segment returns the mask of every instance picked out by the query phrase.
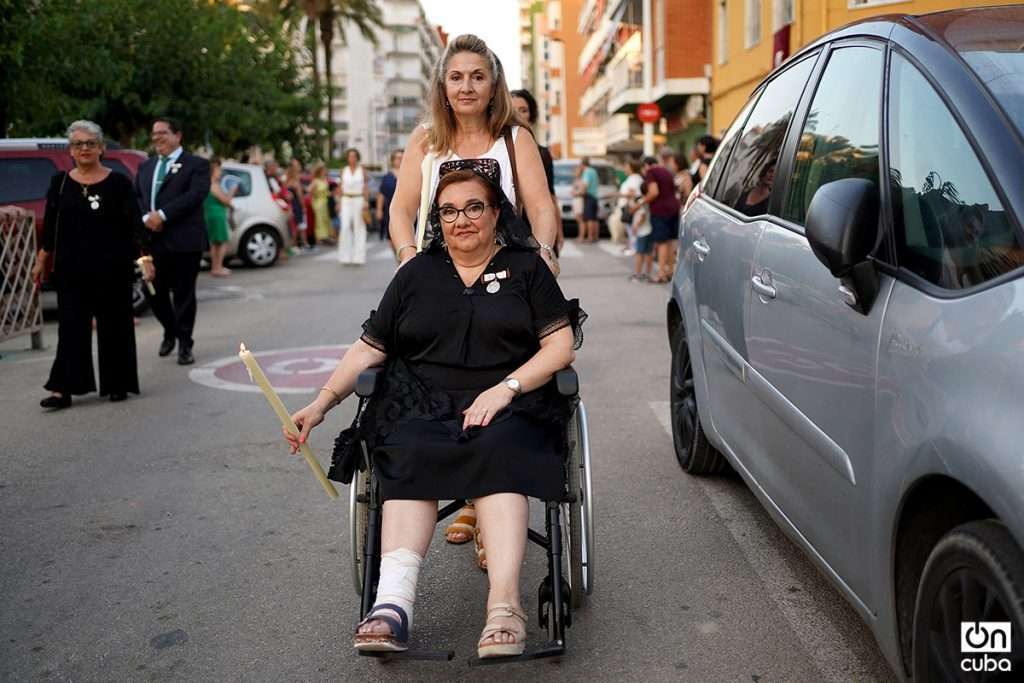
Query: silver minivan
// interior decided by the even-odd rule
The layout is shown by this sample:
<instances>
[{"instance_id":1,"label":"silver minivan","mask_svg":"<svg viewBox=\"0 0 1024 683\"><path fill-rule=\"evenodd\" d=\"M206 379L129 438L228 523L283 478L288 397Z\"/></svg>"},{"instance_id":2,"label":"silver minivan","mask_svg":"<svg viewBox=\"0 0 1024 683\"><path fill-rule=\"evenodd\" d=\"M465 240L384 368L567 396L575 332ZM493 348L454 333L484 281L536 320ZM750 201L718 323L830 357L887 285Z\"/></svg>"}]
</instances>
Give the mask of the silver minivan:
<instances>
[{"instance_id":1,"label":"silver minivan","mask_svg":"<svg viewBox=\"0 0 1024 683\"><path fill-rule=\"evenodd\" d=\"M666 315L672 348L671 403L675 453L685 472L710 475L734 468L782 528L866 620L897 677L915 682L1024 679L1024 357L1024 5L870 19L829 34L799 52L762 82L725 135L705 181L689 198L680 224L680 255Z\"/></svg>"},{"instance_id":2,"label":"silver minivan","mask_svg":"<svg viewBox=\"0 0 1024 683\"><path fill-rule=\"evenodd\" d=\"M237 257L248 266L265 267L273 265L290 241L288 204L274 196L263 168L257 165L224 161L222 167L221 185L226 189L237 187L232 203L229 222L230 232L227 255Z\"/></svg>"}]
</instances>

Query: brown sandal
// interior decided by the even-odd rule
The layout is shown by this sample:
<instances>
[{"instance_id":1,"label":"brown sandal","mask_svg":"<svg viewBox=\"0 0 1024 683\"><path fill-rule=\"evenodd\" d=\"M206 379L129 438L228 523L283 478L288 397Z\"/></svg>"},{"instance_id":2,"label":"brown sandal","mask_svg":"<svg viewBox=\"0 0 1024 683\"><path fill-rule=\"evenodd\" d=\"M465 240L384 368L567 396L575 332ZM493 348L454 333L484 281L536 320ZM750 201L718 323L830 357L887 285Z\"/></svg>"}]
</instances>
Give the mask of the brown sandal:
<instances>
[{"instance_id":1,"label":"brown sandal","mask_svg":"<svg viewBox=\"0 0 1024 683\"><path fill-rule=\"evenodd\" d=\"M525 650L526 642L526 628L527 618L521 609L508 603L497 603L487 611L487 622L478 641L478 658L485 658L522 655ZM517 618L523 624L517 629L490 621L495 617ZM485 641L503 633L511 635L515 639L510 642L492 642L485 644Z\"/></svg>"},{"instance_id":2,"label":"brown sandal","mask_svg":"<svg viewBox=\"0 0 1024 683\"><path fill-rule=\"evenodd\" d=\"M456 518L445 530L446 541L452 544L461 545L473 540L476 529L476 515L474 506L471 504L466 504L459 512Z\"/></svg>"},{"instance_id":3,"label":"brown sandal","mask_svg":"<svg viewBox=\"0 0 1024 683\"><path fill-rule=\"evenodd\" d=\"M479 528L476 528L474 535L474 539L475 545L477 566L482 570L486 572L487 570L487 565L486 552L482 542L482 540Z\"/></svg>"}]
</instances>

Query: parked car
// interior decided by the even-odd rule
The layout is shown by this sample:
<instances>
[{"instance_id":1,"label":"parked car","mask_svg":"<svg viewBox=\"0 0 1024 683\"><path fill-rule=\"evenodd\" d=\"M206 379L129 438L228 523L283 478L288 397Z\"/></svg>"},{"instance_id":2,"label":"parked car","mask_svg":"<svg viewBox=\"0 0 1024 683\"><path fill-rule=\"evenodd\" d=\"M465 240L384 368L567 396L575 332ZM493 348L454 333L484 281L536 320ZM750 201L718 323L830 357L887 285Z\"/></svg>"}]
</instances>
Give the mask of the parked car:
<instances>
[{"instance_id":1,"label":"parked car","mask_svg":"<svg viewBox=\"0 0 1024 683\"><path fill-rule=\"evenodd\" d=\"M63 138L13 138L0 140L0 206L14 205L33 212L36 220L37 245L41 244L46 193L51 177L58 172L71 170L74 166L68 147L68 141ZM133 179L140 165L147 158L144 152L121 148L115 143L107 141L102 164ZM136 314L141 314L148 306L140 271L136 267L136 278L133 290L133 304ZM52 289L51 284L44 280L43 287L43 309L56 308L56 297L49 293Z\"/></svg>"},{"instance_id":2,"label":"parked car","mask_svg":"<svg viewBox=\"0 0 1024 683\"><path fill-rule=\"evenodd\" d=\"M554 161L554 179L555 191L566 236L576 236L578 229L572 207L572 184L575 179L576 167L580 164L578 159L560 159ZM603 160L591 158L591 165L597 171L599 179L598 214L602 233L607 234L606 221L617 201L619 183L613 165Z\"/></svg>"},{"instance_id":3,"label":"parked car","mask_svg":"<svg viewBox=\"0 0 1024 683\"><path fill-rule=\"evenodd\" d=\"M237 257L247 265L257 267L269 267L277 261L282 250L290 241L288 204L273 195L263 166L225 161L222 166L221 184L226 190L237 187L232 203L229 225L230 229L227 257Z\"/></svg>"},{"instance_id":4,"label":"parked car","mask_svg":"<svg viewBox=\"0 0 1024 683\"><path fill-rule=\"evenodd\" d=\"M1024 6L872 18L826 35L792 57L761 83L726 134L703 185L690 196L681 222L679 261L666 314L672 351L671 404L675 452L683 470L696 475L735 469L784 531L813 561L868 623L897 676L916 681L982 680L973 671L1014 671L999 680L1024 679L1024 469L1021 457L1021 398L1024 394L1024 84L1022 72ZM1008 652L962 650L964 628L974 644L1006 635Z\"/></svg>"}]
</instances>

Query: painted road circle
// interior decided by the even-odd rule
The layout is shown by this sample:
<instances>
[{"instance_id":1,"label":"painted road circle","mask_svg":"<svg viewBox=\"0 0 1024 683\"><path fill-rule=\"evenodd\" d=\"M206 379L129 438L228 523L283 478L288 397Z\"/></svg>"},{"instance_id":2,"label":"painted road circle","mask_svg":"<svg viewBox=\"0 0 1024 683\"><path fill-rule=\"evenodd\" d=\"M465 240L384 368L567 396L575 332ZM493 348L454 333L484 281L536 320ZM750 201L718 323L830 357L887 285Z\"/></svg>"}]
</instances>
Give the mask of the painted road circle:
<instances>
[{"instance_id":1,"label":"painted road circle","mask_svg":"<svg viewBox=\"0 0 1024 683\"><path fill-rule=\"evenodd\" d=\"M253 353L274 389L281 394L307 394L323 386L335 368L337 363L349 345L327 345L319 346L259 351ZM246 369L239 357L235 355L213 361L193 369L189 373L189 380L208 387L232 391L259 393L260 388L251 382Z\"/></svg>"}]
</instances>

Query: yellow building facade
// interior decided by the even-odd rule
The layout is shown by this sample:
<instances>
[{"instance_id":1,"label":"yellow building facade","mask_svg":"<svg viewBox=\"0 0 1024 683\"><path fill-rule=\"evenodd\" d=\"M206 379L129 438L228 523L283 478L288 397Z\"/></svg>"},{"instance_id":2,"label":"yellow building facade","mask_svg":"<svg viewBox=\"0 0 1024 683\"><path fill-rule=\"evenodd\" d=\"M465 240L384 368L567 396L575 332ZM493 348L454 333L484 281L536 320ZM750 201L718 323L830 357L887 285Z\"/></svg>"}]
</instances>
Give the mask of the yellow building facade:
<instances>
[{"instance_id":1,"label":"yellow building facade","mask_svg":"<svg viewBox=\"0 0 1024 683\"><path fill-rule=\"evenodd\" d=\"M717 135L723 134L758 84L772 69L781 56L776 48L788 42L788 51L780 53L791 55L820 36L844 25L868 17L889 14L918 14L969 7L1017 4L1006 0L748 0L709 0L712 4L713 41L710 132ZM785 34L788 25L788 41Z\"/></svg>"}]
</instances>

